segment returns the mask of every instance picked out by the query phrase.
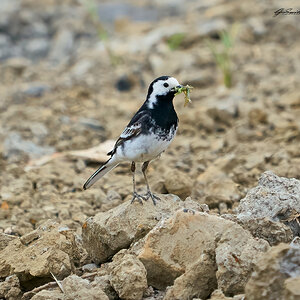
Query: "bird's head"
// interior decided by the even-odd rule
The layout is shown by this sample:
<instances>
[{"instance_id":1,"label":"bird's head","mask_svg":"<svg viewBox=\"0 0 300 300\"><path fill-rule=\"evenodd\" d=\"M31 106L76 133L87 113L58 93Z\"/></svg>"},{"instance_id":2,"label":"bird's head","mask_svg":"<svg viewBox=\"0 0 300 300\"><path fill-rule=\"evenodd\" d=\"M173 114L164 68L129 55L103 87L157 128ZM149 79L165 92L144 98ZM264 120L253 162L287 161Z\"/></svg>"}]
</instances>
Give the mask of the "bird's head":
<instances>
[{"instance_id":1,"label":"bird's head","mask_svg":"<svg viewBox=\"0 0 300 300\"><path fill-rule=\"evenodd\" d=\"M174 77L166 76L162 76L157 78L150 84L148 91L147 98L148 106L151 110L158 102L159 101L172 101L178 89L182 87L179 83Z\"/></svg>"}]
</instances>

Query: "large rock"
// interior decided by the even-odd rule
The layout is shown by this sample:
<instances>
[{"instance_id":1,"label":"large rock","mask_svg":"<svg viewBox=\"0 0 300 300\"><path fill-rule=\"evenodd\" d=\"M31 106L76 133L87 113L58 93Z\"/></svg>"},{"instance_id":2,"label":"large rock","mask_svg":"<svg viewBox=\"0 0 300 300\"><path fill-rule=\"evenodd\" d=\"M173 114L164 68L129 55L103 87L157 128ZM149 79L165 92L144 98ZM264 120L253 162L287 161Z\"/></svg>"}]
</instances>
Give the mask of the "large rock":
<instances>
[{"instance_id":1,"label":"large rock","mask_svg":"<svg viewBox=\"0 0 300 300\"><path fill-rule=\"evenodd\" d=\"M0 298L3 299L12 300L16 300L21 299L21 295L22 293L20 287L20 283L18 278L16 275L12 275L12 276L7 277L5 281L1 282L0 283Z\"/></svg>"},{"instance_id":2,"label":"large rock","mask_svg":"<svg viewBox=\"0 0 300 300\"><path fill-rule=\"evenodd\" d=\"M285 299L293 300L300 299L300 248L299 244L293 244L291 245L282 243L272 248L262 256L258 260L254 271L251 276L251 277L246 286L246 298L249 300L254 300L258 299L265 300L287 300Z\"/></svg>"},{"instance_id":3,"label":"large rock","mask_svg":"<svg viewBox=\"0 0 300 300\"><path fill-rule=\"evenodd\" d=\"M97 263L104 262L120 250L129 247L131 243L138 240L144 236L156 225L159 220L167 218L177 210L184 207L201 210L201 206L195 202L191 200L184 202L180 200L177 196L171 195L160 195L161 200L157 201L157 205L153 205L151 200L146 201L142 204L135 202L132 204L128 201L106 212L101 212L90 218L84 223L82 232L83 236L84 245L93 261Z\"/></svg>"},{"instance_id":4,"label":"large rock","mask_svg":"<svg viewBox=\"0 0 300 300\"><path fill-rule=\"evenodd\" d=\"M37 300L71 300L78 299L101 300L109 300L108 296L104 293L100 286L89 282L89 280L81 278L76 275L70 275L64 279L61 283L62 288L64 292L63 294L58 288L51 290L41 290L30 299Z\"/></svg>"},{"instance_id":5,"label":"large rock","mask_svg":"<svg viewBox=\"0 0 300 300\"><path fill-rule=\"evenodd\" d=\"M34 278L44 279L51 278L51 271L57 278L63 278L67 276L75 269L74 264L79 263L83 253L77 238L73 232L66 227L64 227L57 223L50 220L39 227L37 230L33 231L19 239L16 239L10 242L7 247L0 252L0 277L3 278L13 274L17 274L22 284L26 282L31 285Z\"/></svg>"},{"instance_id":6,"label":"large rock","mask_svg":"<svg viewBox=\"0 0 300 300\"><path fill-rule=\"evenodd\" d=\"M217 287L216 268L215 259L208 254L204 253L200 255L200 259L187 268L186 272L182 275L175 279L173 286L168 289L164 300L188 300L194 297L199 297L203 299L206 299L213 289Z\"/></svg>"},{"instance_id":7,"label":"large rock","mask_svg":"<svg viewBox=\"0 0 300 300\"><path fill-rule=\"evenodd\" d=\"M183 299L194 296L198 291L190 286L197 283L199 289L209 281L211 285L208 290L211 292L217 287L214 283L217 275L218 286L224 288L225 293L233 293L240 292L250 275L253 265L260 254L268 249L268 242L261 240L253 239L250 233L235 223L216 216L197 212L191 213L182 211L176 212L171 218L162 221L148 233L138 256L145 266L147 271L148 284L149 284L159 289L163 289L173 284L175 279L185 273L185 277L174 285L172 294L177 288L177 286L185 284L190 287L191 295L185 295ZM208 254L206 257L207 262L196 266L190 276L188 271L201 257L204 253ZM193 278L197 282L191 283L185 278ZM207 271L209 264L211 268L210 272ZM214 257L216 257L216 265L214 262ZM201 277L201 274L206 274L206 276Z\"/></svg>"},{"instance_id":8,"label":"large rock","mask_svg":"<svg viewBox=\"0 0 300 300\"><path fill-rule=\"evenodd\" d=\"M192 188L192 182L190 179L189 175L184 173L177 170L172 170L166 174L165 185L166 191L167 189L168 193L174 194L178 196L183 200L187 197L190 196Z\"/></svg>"},{"instance_id":9,"label":"large rock","mask_svg":"<svg viewBox=\"0 0 300 300\"><path fill-rule=\"evenodd\" d=\"M118 294L121 299L128 300L138 300L142 299L144 293L148 287L147 282L147 275L146 270L144 266L139 259L135 256L130 254L119 253L114 256L112 265L111 266L111 277L110 281L112 286Z\"/></svg>"},{"instance_id":10,"label":"large rock","mask_svg":"<svg viewBox=\"0 0 300 300\"><path fill-rule=\"evenodd\" d=\"M250 230L255 237L264 238L272 245L278 244L280 242L290 242L294 236L300 235L300 227L297 218L299 219L300 209L300 181L296 179L291 179L277 176L271 172L268 171L263 173L257 186L249 191L244 199L241 200L238 209L237 220L242 226ZM259 226L253 225L259 223ZM275 230L270 230L271 227Z\"/></svg>"},{"instance_id":11,"label":"large rock","mask_svg":"<svg viewBox=\"0 0 300 300\"><path fill-rule=\"evenodd\" d=\"M258 237L264 239L268 241L270 245L276 245L281 242L290 242L293 238L293 233L290 227L281 222L277 222L272 220L268 217L263 218L247 219L239 219L235 216L231 216L234 220L244 228L251 232L254 237Z\"/></svg>"},{"instance_id":12,"label":"large rock","mask_svg":"<svg viewBox=\"0 0 300 300\"><path fill-rule=\"evenodd\" d=\"M65 295L64 300L82 299L99 300L109 300L108 296L105 294L99 286L92 285L87 279L83 279L79 277L76 275L71 275L63 280L62 285L64 292Z\"/></svg>"},{"instance_id":13,"label":"large rock","mask_svg":"<svg viewBox=\"0 0 300 300\"><path fill-rule=\"evenodd\" d=\"M109 300L114 300L119 298L118 295L114 289L111 285L110 281L111 279L111 274L104 274L99 276L97 275L92 282L91 281L92 286L96 286L98 287L108 296Z\"/></svg>"},{"instance_id":14,"label":"large rock","mask_svg":"<svg viewBox=\"0 0 300 300\"><path fill-rule=\"evenodd\" d=\"M254 239L248 231L244 230L241 226L236 225L228 230L225 230L219 238L216 249L216 261L218 268L216 275L218 283L218 287L227 295L234 295L244 292L244 288L254 267L258 257L269 248L267 241Z\"/></svg>"}]
</instances>

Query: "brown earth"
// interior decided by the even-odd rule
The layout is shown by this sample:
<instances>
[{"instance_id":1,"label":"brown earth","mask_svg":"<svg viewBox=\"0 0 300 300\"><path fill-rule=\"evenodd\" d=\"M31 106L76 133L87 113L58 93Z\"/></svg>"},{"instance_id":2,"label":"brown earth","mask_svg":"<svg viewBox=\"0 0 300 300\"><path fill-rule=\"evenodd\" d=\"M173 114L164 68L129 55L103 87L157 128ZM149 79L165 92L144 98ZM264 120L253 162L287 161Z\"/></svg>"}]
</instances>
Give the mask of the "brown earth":
<instances>
[{"instance_id":1,"label":"brown earth","mask_svg":"<svg viewBox=\"0 0 300 300\"><path fill-rule=\"evenodd\" d=\"M260 270L256 263L269 265L269 261L279 260L280 251L288 251L291 240L299 234L300 194L299 181L281 177L300 179L300 66L299 15L273 15L283 4L278 1L170 1L122 2L96 1L98 9L89 8L88 2L44 0L4 0L0 10L0 245L0 299L65 299L104 296L109 298L136 299L186 299L194 297L217 299L238 299L238 294L244 294L247 281L246 295L252 299ZM137 208L138 202L129 207L132 190L129 164L122 164L87 191L82 190L83 183L105 159L105 152L111 150L111 143L105 144L99 152L68 153L68 151L85 150L117 138L134 113L144 101L149 83L161 74L175 76L180 83L194 85L191 104L184 108L183 95L176 96L174 103L180 122L176 138L161 158L153 161L148 170L150 184L163 200L156 208ZM231 55L233 87L224 87L222 74L207 44L208 39L222 49L219 33L223 30L228 31L237 23L238 33ZM183 209L196 217L182 217L182 226L195 218L218 218L210 225L217 231L205 238L184 227L182 242L171 229ZM275 295L297 300L299 273L277 276L285 290L279 295L277 290L268 289L269 300ZM90 227L93 235L101 239L103 232L117 230L118 241L112 234L101 246L101 259L93 254L98 251L88 239ZM192 262L177 253L185 247L203 250ZM53 276L62 281L64 294L54 284L28 294L33 289L54 280ZM146 191L142 175L138 172L137 183L139 191ZM297 9L298 1L284 1L285 8ZM265 283L280 269L262 273ZM153 236L152 252L144 259L143 254ZM166 251L174 246L175 251L168 262L164 261ZM161 228L168 230L165 241L159 239ZM188 238L203 242L204 246L187 242ZM127 210L125 218L118 224L124 206ZM116 224L105 222L113 215ZM268 250L271 256L256 254ZM139 281L131 293L130 284ZM258 211L254 203L260 203L262 209ZM250 237L248 243L238 236ZM164 277L171 271L175 278ZM103 38L103 27L107 32L107 39ZM224 232L229 223L233 230ZM131 271L137 275L126 279ZM112 258L119 250L124 251L116 257ZM99 20L92 16L98 12ZM240 254L239 246L246 251Z\"/></svg>"}]
</instances>

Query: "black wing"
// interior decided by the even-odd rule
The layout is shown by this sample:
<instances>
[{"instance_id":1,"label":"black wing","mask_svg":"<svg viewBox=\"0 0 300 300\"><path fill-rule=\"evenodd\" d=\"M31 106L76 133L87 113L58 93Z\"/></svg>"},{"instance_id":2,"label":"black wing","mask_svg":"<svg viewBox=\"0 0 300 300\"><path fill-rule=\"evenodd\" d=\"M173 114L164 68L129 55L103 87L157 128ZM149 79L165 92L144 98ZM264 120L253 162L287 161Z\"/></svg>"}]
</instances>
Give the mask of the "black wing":
<instances>
[{"instance_id":1,"label":"black wing","mask_svg":"<svg viewBox=\"0 0 300 300\"><path fill-rule=\"evenodd\" d=\"M114 146L114 149L108 153L106 154L109 155L114 155L118 147L124 143L124 142L133 138L139 135L146 126L149 121L150 114L145 111L138 111L126 127L116 142Z\"/></svg>"}]
</instances>

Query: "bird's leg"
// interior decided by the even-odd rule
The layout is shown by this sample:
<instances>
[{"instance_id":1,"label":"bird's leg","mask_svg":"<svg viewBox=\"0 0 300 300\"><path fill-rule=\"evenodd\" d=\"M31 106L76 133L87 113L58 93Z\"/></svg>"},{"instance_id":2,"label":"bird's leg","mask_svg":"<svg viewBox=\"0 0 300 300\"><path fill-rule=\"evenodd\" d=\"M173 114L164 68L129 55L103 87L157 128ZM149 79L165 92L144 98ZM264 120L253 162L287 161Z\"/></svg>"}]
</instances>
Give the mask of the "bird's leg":
<instances>
[{"instance_id":1,"label":"bird's leg","mask_svg":"<svg viewBox=\"0 0 300 300\"><path fill-rule=\"evenodd\" d=\"M145 195L147 199L148 199L150 196L152 200L154 205L156 205L156 200L160 200L160 198L152 193L150 189L146 175L146 170L149 164L149 161L147 161L143 163L142 170L144 177L147 187L147 194Z\"/></svg>"},{"instance_id":2,"label":"bird's leg","mask_svg":"<svg viewBox=\"0 0 300 300\"><path fill-rule=\"evenodd\" d=\"M142 200L146 200L143 196L139 195L136 191L135 176L135 162L133 161L131 165L131 170L133 178L133 197L131 201L132 204L135 200L136 200L142 204L143 204Z\"/></svg>"}]
</instances>

